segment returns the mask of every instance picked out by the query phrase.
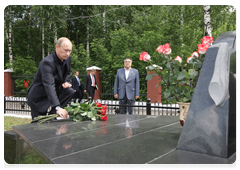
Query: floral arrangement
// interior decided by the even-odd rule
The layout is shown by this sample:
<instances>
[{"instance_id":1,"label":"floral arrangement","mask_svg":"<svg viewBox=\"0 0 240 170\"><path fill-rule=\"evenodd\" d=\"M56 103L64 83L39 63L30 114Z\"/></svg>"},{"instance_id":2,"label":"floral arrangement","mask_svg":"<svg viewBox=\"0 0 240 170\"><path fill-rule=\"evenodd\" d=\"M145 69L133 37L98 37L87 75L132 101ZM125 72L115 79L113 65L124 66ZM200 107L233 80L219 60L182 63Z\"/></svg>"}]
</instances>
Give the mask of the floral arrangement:
<instances>
[{"instance_id":1,"label":"floral arrangement","mask_svg":"<svg viewBox=\"0 0 240 170\"><path fill-rule=\"evenodd\" d=\"M91 102L93 103L77 103L71 102L71 104L70 105L65 107L64 109L67 110L69 116L69 120L77 122L88 120L93 120L91 121L99 120L106 121L107 119L106 110L107 112L107 105L103 105L103 107L101 103ZM38 124L40 124L48 120L50 120L59 117L59 115L57 114L50 114L52 115L43 116L39 116L34 118L34 120L38 120Z\"/></svg>"},{"instance_id":2,"label":"floral arrangement","mask_svg":"<svg viewBox=\"0 0 240 170\"><path fill-rule=\"evenodd\" d=\"M198 45L198 52L194 51L191 56L187 58L186 63L187 64L183 63L182 58L178 55L174 60L170 55L172 51L168 42L164 45L160 45L156 50L159 54L163 55L159 58L155 58L159 61L161 61L163 69L161 70L156 69L156 67L153 67L154 63L149 54L145 51L140 54L139 60L142 61L149 62L154 70L155 74L148 74L145 80L151 80L153 76L158 75L161 79L160 83L156 85L156 87L160 84L164 84L165 88L162 94L164 98L169 99L172 103L181 102L190 102L192 98L200 72L204 58L203 54L204 55L209 47L213 42L213 37L206 36L201 39L202 43Z\"/></svg>"}]
</instances>

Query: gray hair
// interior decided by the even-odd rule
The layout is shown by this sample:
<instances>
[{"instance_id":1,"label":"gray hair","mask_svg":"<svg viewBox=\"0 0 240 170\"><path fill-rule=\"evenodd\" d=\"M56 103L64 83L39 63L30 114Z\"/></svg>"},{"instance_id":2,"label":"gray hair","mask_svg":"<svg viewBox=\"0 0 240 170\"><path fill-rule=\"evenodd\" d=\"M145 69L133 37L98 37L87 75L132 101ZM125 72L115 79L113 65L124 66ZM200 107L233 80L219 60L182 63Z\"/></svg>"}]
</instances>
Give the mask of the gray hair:
<instances>
[{"instance_id":1,"label":"gray hair","mask_svg":"<svg viewBox=\"0 0 240 170\"><path fill-rule=\"evenodd\" d=\"M132 59L130 58L125 58L124 61L124 63L126 59L129 59L131 62L132 65Z\"/></svg>"}]
</instances>

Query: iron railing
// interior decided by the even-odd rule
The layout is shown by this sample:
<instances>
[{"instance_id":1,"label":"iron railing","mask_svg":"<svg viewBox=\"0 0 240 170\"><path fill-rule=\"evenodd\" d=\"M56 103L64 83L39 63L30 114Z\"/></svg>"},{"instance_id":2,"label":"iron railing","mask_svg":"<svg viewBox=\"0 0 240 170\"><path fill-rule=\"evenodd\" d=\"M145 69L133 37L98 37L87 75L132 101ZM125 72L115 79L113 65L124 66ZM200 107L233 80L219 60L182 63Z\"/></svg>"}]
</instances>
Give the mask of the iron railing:
<instances>
[{"instance_id":1,"label":"iron railing","mask_svg":"<svg viewBox=\"0 0 240 170\"><path fill-rule=\"evenodd\" d=\"M136 101L134 106L124 105L120 105L118 100L103 100L97 99L96 101L97 103L101 103L103 105L107 104L107 114L118 114L120 111L120 107L133 107L133 114L142 115L158 115L175 116L179 116L179 108L178 104L168 104L164 105L161 103L151 103L151 100L148 98L146 102L142 101ZM27 98L23 97L5 97L4 95L4 113L9 113L21 115L31 115L31 109L28 105L27 102ZM88 100L83 98L82 102L86 102ZM71 99L71 101L69 103L73 101Z\"/></svg>"}]
</instances>

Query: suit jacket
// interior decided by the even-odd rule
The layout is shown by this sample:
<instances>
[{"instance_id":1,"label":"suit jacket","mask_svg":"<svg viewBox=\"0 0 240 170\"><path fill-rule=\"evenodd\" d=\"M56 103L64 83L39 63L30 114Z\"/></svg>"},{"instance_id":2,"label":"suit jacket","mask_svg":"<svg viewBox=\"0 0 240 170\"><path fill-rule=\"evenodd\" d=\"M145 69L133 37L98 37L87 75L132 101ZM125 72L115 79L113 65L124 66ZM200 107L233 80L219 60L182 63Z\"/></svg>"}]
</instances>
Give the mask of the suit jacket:
<instances>
[{"instance_id":1,"label":"suit jacket","mask_svg":"<svg viewBox=\"0 0 240 170\"><path fill-rule=\"evenodd\" d=\"M90 91L90 89L92 82L90 74L89 74L85 76L85 79L84 90L87 90L88 93ZM97 85L96 78L94 74L95 85ZM96 86L95 89L97 89Z\"/></svg>"},{"instance_id":2,"label":"suit jacket","mask_svg":"<svg viewBox=\"0 0 240 170\"><path fill-rule=\"evenodd\" d=\"M139 74L137 69L131 68L128 77L128 79L126 79L125 74L125 69L123 68L117 70L117 74L115 79L114 88L114 94L118 94L119 95L119 99L123 99L126 93L127 98L130 100L135 100L135 96L139 96L140 83L139 82Z\"/></svg>"},{"instance_id":3,"label":"suit jacket","mask_svg":"<svg viewBox=\"0 0 240 170\"><path fill-rule=\"evenodd\" d=\"M28 92L28 97L27 95L28 100L27 102L29 106L35 110L38 110L39 112L43 112L47 110L50 105L53 107L55 106L60 105L56 90L62 88L62 84L65 82L69 82L70 84L71 63L71 57L69 57L66 61L67 70L64 76L62 73L61 66L59 63L57 56L56 51L54 51L48 56L43 59L40 63L32 84L31 85Z\"/></svg>"},{"instance_id":4,"label":"suit jacket","mask_svg":"<svg viewBox=\"0 0 240 170\"><path fill-rule=\"evenodd\" d=\"M75 91L76 90L77 93L79 90L79 85L76 77L75 75L72 79L72 87ZM80 81L80 80L79 79L79 81Z\"/></svg>"}]
</instances>

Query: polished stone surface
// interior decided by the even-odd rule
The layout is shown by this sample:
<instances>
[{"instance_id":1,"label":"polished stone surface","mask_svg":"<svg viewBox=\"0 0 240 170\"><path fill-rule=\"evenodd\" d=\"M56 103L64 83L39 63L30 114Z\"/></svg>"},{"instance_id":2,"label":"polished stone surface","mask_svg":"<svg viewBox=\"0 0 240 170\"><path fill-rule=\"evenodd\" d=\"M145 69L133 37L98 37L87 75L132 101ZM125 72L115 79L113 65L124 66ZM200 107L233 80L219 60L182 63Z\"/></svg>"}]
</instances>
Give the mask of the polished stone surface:
<instances>
[{"instance_id":1,"label":"polished stone surface","mask_svg":"<svg viewBox=\"0 0 240 170\"><path fill-rule=\"evenodd\" d=\"M177 143L182 129L182 127L179 122L179 117L175 116L158 116L136 115L108 115L108 121L93 121L73 122L65 120L44 123L40 125L32 124L17 126L13 127L14 131L30 145L47 163L62 164L136 164L157 163L158 159L160 159L176 150ZM225 160L220 161L220 163L229 163ZM175 159L170 159L174 164ZM219 163L218 161L211 163Z\"/></svg>"},{"instance_id":2,"label":"polished stone surface","mask_svg":"<svg viewBox=\"0 0 240 170\"><path fill-rule=\"evenodd\" d=\"M215 61L219 50L219 48L214 46L208 49L198 81L191 104L188 113L177 147L178 150L188 151L226 158L236 151L236 80L232 74L228 77L230 82L228 86L230 98L226 99L224 103L217 107L209 94L208 88L213 74ZM231 33L226 33L220 36L217 39L214 44L225 42L229 44L229 56L225 57L230 57L232 52L234 53L235 44L236 32L229 32Z\"/></svg>"}]
</instances>

